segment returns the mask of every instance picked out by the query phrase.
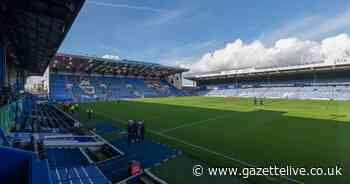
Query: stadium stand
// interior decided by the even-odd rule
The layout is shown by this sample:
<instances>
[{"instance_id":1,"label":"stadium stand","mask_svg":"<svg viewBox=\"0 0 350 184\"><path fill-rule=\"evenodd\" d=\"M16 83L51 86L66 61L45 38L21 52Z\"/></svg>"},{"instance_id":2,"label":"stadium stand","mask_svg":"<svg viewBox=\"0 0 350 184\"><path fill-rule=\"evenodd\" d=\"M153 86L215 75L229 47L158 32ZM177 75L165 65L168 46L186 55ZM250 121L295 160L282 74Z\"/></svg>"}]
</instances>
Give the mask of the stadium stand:
<instances>
[{"instance_id":1,"label":"stadium stand","mask_svg":"<svg viewBox=\"0 0 350 184\"><path fill-rule=\"evenodd\" d=\"M63 54L58 54L53 60L50 65L50 99L56 101L70 101L81 102L101 100L110 100L130 98L149 97L183 96L187 95L182 89L182 72L188 71L186 69L163 66L163 65L127 60L112 60L100 58Z\"/></svg>"},{"instance_id":2,"label":"stadium stand","mask_svg":"<svg viewBox=\"0 0 350 184\"><path fill-rule=\"evenodd\" d=\"M128 183L143 183L149 181L157 183L157 180L144 173L137 175L131 175L129 169L130 161L137 160L146 168L176 155L178 152L161 145L153 143L147 140L143 143L139 143L131 148L126 148L126 140L123 138L112 142L111 144L93 132L84 130L81 126L78 131L75 126L77 121L52 104L40 104L30 95L21 101L26 103L30 108L21 122L14 121L7 132L3 132L2 139L4 144L5 139L12 148L0 146L0 153L5 154L18 154L19 160L26 159L28 163L22 166L18 162L24 161L17 161L15 156L10 157L14 159L9 164L15 165L12 167L21 167L24 171L22 178L32 178L24 172L37 172L30 169L39 168L46 171L46 181L42 183L62 184L60 183L104 184L124 181ZM100 131L105 132L120 130L119 128L100 124ZM9 177L11 173L1 173ZM14 170L22 172L19 168L14 168ZM8 180L15 180L15 175ZM40 175L45 174L45 173L34 173ZM30 163L37 165L28 165ZM157 154L154 154L155 149ZM4 163L6 167L7 163Z\"/></svg>"},{"instance_id":3,"label":"stadium stand","mask_svg":"<svg viewBox=\"0 0 350 184\"><path fill-rule=\"evenodd\" d=\"M212 74L184 77L190 80L196 81L198 87L199 87L196 94L203 96L216 96L247 97L295 99L344 100L350 100L350 76L348 75L350 68L350 62L337 63L339 64L328 65L302 66L298 68L281 68L265 70L233 71L229 73Z\"/></svg>"},{"instance_id":4,"label":"stadium stand","mask_svg":"<svg viewBox=\"0 0 350 184\"><path fill-rule=\"evenodd\" d=\"M166 183L144 169L136 175L130 172L131 163L141 163L141 168L149 168L177 155L179 151L146 139L143 143L134 143L129 147L124 137L108 142L98 134L122 132L122 128L101 124L95 127L96 131L88 130L78 121L59 108L55 102L82 102L151 97L185 96L189 93L182 91L182 73L189 70L152 63L121 59L117 60L86 56L58 53L58 49L85 1L81 0L31 0L24 3L19 0L2 0L0 4L0 149L0 183L43 184L100 184L123 183L133 184L144 183ZM197 87L190 89L192 94L212 96L262 97L273 98L350 100L350 62L332 64L265 69L254 69L224 72L185 77L197 83ZM48 70L49 90L48 98L35 96L24 91L25 79L30 75L41 75Z\"/></svg>"},{"instance_id":5,"label":"stadium stand","mask_svg":"<svg viewBox=\"0 0 350 184\"><path fill-rule=\"evenodd\" d=\"M81 0L68 1L54 0L46 1L32 0L24 3L18 0L6 0L0 2L0 30L0 98L0 173L1 183L42 184L108 184L117 182L130 183L166 183L143 170L135 175L129 171L131 159L141 159L141 157L133 157L122 152L118 147L111 144L96 133L121 131L119 127L103 126L96 128L96 132L84 128L82 124L60 109L53 101L70 101L82 102L94 100L110 100L124 98L175 96L187 95L181 90L182 82L182 73L187 70L150 63L127 60L113 60L91 57L62 54L55 54L74 21L85 1ZM45 71L49 71L49 95L39 93L34 95L24 91L25 79L31 75L42 75ZM163 148L158 148L157 160L169 158L170 154ZM145 147L154 145L148 143L135 150L140 155ZM142 163L147 163L148 159L153 163L155 158L142 156Z\"/></svg>"},{"instance_id":6,"label":"stadium stand","mask_svg":"<svg viewBox=\"0 0 350 184\"><path fill-rule=\"evenodd\" d=\"M87 77L83 79L79 76L68 76L56 75L52 77L52 98L58 101L78 101L101 100L124 98L149 97L176 96L181 96L185 94L174 87L170 87L170 85L167 81L155 80L149 81L144 79L126 78L104 77ZM67 78L63 81L62 78Z\"/></svg>"}]
</instances>

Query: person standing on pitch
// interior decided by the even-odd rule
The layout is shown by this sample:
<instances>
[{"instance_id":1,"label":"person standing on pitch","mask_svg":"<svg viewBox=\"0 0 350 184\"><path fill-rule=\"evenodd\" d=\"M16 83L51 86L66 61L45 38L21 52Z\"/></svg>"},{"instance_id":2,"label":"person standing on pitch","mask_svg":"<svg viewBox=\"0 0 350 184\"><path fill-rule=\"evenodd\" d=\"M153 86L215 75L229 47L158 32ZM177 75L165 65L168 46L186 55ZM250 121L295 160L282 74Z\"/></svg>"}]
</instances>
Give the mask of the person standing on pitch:
<instances>
[{"instance_id":1,"label":"person standing on pitch","mask_svg":"<svg viewBox=\"0 0 350 184\"><path fill-rule=\"evenodd\" d=\"M71 104L70 108L71 114L74 114L75 110L75 108L74 104Z\"/></svg>"},{"instance_id":2,"label":"person standing on pitch","mask_svg":"<svg viewBox=\"0 0 350 184\"><path fill-rule=\"evenodd\" d=\"M257 104L257 97L254 97L254 106L258 105Z\"/></svg>"},{"instance_id":3,"label":"person standing on pitch","mask_svg":"<svg viewBox=\"0 0 350 184\"><path fill-rule=\"evenodd\" d=\"M91 120L92 119L92 115L93 111L91 107L90 106L87 110L88 115L88 119Z\"/></svg>"},{"instance_id":4,"label":"person standing on pitch","mask_svg":"<svg viewBox=\"0 0 350 184\"><path fill-rule=\"evenodd\" d=\"M138 121L137 126L137 141L138 143L141 142L141 137L142 137L141 133L143 133L141 131L142 121Z\"/></svg>"},{"instance_id":5,"label":"person standing on pitch","mask_svg":"<svg viewBox=\"0 0 350 184\"><path fill-rule=\"evenodd\" d=\"M80 110L80 108L78 103L76 103L75 105L75 109L78 113Z\"/></svg>"},{"instance_id":6,"label":"person standing on pitch","mask_svg":"<svg viewBox=\"0 0 350 184\"><path fill-rule=\"evenodd\" d=\"M144 121L141 121L141 142L145 141L144 140L145 127L144 126Z\"/></svg>"},{"instance_id":7,"label":"person standing on pitch","mask_svg":"<svg viewBox=\"0 0 350 184\"><path fill-rule=\"evenodd\" d=\"M132 136L132 142L136 142L137 136L137 123L133 121L132 122L132 126L131 124L132 128L131 127L132 134L131 132Z\"/></svg>"},{"instance_id":8,"label":"person standing on pitch","mask_svg":"<svg viewBox=\"0 0 350 184\"><path fill-rule=\"evenodd\" d=\"M129 148L132 140L132 132L133 134L132 130L133 122L134 121L130 120L128 122L128 146Z\"/></svg>"}]
</instances>

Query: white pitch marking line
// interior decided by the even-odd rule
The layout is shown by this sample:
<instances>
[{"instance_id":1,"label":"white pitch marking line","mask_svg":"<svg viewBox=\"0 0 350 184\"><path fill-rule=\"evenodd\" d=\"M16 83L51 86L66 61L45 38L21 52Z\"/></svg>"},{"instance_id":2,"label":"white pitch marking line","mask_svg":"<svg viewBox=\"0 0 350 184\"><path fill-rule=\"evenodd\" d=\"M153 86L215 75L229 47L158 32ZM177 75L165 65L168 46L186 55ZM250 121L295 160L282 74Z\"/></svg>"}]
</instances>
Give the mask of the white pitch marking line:
<instances>
[{"instance_id":1,"label":"white pitch marking line","mask_svg":"<svg viewBox=\"0 0 350 184\"><path fill-rule=\"evenodd\" d=\"M147 130L155 134L169 139L174 140L178 142L192 147L198 149L215 155L220 156L226 159L234 161L241 164L249 167L253 167L258 168L258 166L254 165L244 161L234 158L224 154L220 153L217 152L201 146L186 142L186 141L173 137L174 136L169 136L159 132L151 130ZM295 179L284 176L279 176L282 178L289 181L300 184L304 184L304 183Z\"/></svg>"},{"instance_id":2,"label":"white pitch marking line","mask_svg":"<svg viewBox=\"0 0 350 184\"><path fill-rule=\"evenodd\" d=\"M205 123L209 121L220 119L226 117L230 115L221 115L223 116L219 116L212 118L207 119L194 122L186 124L181 125L173 128L171 128L164 130L160 131L160 133L165 133L173 131L181 128L188 127L200 124Z\"/></svg>"},{"instance_id":3,"label":"white pitch marking line","mask_svg":"<svg viewBox=\"0 0 350 184\"><path fill-rule=\"evenodd\" d=\"M249 167L253 167L257 168L259 166L254 165L244 161L234 158L224 154L220 153L217 152L201 146L186 142L186 141L179 139L175 137L170 136L154 130L148 129L148 131L154 134L170 139L174 140L178 142L192 147L209 153L216 155L229 160L234 161L241 164ZM279 176L280 178L299 184L304 184L304 183L298 180L284 176ZM104 116L115 120L120 121L119 119L112 117L104 113L99 112L95 112L97 113ZM123 124L123 121L122 122Z\"/></svg>"}]
</instances>

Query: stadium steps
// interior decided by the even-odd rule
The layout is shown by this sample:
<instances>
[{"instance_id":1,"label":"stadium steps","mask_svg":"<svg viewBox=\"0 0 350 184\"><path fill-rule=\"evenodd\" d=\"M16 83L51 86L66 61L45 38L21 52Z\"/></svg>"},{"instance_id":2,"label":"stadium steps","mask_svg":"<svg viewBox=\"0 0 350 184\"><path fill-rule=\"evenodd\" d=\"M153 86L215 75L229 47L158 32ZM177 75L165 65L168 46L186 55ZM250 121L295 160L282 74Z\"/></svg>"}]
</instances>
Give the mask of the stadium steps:
<instances>
[{"instance_id":1,"label":"stadium steps","mask_svg":"<svg viewBox=\"0 0 350 184\"><path fill-rule=\"evenodd\" d=\"M53 183L54 184L108 184L110 183L106 177L101 173L96 166L92 165L87 165L89 166L70 167L62 168L55 168L50 170L51 175Z\"/></svg>"}]
</instances>

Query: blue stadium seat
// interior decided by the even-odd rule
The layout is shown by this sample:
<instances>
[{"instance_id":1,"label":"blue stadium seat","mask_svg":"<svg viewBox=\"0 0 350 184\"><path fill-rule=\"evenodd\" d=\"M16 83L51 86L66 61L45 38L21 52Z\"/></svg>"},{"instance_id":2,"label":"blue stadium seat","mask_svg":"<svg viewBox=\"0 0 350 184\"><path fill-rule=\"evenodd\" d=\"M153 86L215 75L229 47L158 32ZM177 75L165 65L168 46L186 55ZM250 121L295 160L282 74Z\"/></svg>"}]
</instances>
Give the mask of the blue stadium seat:
<instances>
[{"instance_id":1,"label":"blue stadium seat","mask_svg":"<svg viewBox=\"0 0 350 184\"><path fill-rule=\"evenodd\" d=\"M229 84L205 85L201 86L199 91L197 91L197 95L204 96L222 96L245 97L262 97L271 98L294 99L312 99L327 100L331 99L338 100L350 100L350 79L344 78L335 78L333 79L323 79L313 80L309 79L297 80L273 81L268 83L266 82L242 82L238 84Z\"/></svg>"},{"instance_id":2,"label":"blue stadium seat","mask_svg":"<svg viewBox=\"0 0 350 184\"><path fill-rule=\"evenodd\" d=\"M96 76L83 77L70 75L51 75L50 86L50 96L52 100L59 101L82 101L107 100L111 100L121 98L155 97L174 96L185 96L186 93L176 88L165 80L155 79L134 78L118 77Z\"/></svg>"}]
</instances>

